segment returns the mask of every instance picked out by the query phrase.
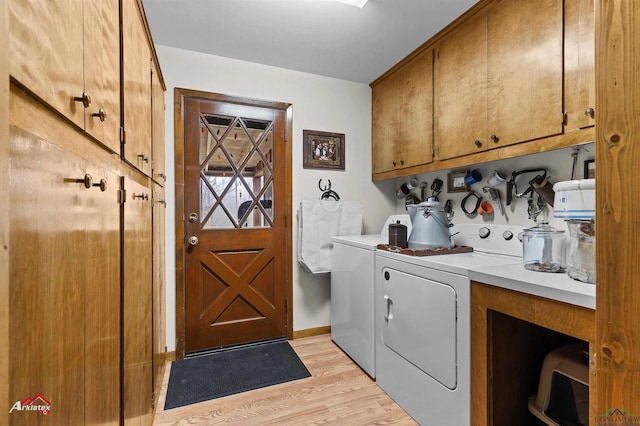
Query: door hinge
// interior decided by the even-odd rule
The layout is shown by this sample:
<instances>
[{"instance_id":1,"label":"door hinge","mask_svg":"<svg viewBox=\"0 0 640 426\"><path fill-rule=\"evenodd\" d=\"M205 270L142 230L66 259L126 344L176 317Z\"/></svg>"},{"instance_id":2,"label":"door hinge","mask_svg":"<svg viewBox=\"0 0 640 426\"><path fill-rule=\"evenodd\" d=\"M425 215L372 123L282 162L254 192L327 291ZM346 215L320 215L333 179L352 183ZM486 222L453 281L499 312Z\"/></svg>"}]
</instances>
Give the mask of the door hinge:
<instances>
[{"instance_id":1,"label":"door hinge","mask_svg":"<svg viewBox=\"0 0 640 426\"><path fill-rule=\"evenodd\" d=\"M566 126L568 123L568 115L567 111L564 111L562 114L562 125Z\"/></svg>"},{"instance_id":2,"label":"door hinge","mask_svg":"<svg viewBox=\"0 0 640 426\"><path fill-rule=\"evenodd\" d=\"M122 188L119 188L118 191L118 202L121 206L122 205L126 202L126 190Z\"/></svg>"},{"instance_id":3,"label":"door hinge","mask_svg":"<svg viewBox=\"0 0 640 426\"><path fill-rule=\"evenodd\" d=\"M126 142L126 133L124 127L121 126L120 129L120 140L121 144L125 144Z\"/></svg>"},{"instance_id":4,"label":"door hinge","mask_svg":"<svg viewBox=\"0 0 640 426\"><path fill-rule=\"evenodd\" d=\"M151 408L154 409L155 407L155 391L153 391L151 397Z\"/></svg>"}]
</instances>

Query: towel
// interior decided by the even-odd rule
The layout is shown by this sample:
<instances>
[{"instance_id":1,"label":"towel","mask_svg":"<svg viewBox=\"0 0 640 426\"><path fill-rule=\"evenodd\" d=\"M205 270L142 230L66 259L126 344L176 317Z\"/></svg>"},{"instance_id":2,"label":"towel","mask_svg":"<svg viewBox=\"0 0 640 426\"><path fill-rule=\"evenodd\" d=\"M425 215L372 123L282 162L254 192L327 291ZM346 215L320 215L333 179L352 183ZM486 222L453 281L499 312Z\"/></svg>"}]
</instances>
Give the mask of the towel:
<instances>
[{"instance_id":1,"label":"towel","mask_svg":"<svg viewBox=\"0 0 640 426\"><path fill-rule=\"evenodd\" d=\"M302 200L298 212L298 263L308 272L314 274L330 273L331 269L330 258L331 250L330 237L344 235L360 235L362 231L362 206L357 202L338 200Z\"/></svg>"}]
</instances>

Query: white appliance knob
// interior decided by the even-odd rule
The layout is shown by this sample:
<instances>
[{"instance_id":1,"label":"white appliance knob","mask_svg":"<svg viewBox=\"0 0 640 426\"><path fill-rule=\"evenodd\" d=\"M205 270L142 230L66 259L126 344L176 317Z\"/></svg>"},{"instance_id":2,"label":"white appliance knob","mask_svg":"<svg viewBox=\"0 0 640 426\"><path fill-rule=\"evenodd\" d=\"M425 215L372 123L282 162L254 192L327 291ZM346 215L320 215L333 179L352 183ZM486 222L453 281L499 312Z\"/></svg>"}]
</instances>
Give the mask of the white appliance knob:
<instances>
[{"instance_id":1,"label":"white appliance knob","mask_svg":"<svg viewBox=\"0 0 640 426\"><path fill-rule=\"evenodd\" d=\"M507 241L511 240L513 237L513 233L511 231L507 230L503 232L502 237Z\"/></svg>"},{"instance_id":2,"label":"white appliance knob","mask_svg":"<svg viewBox=\"0 0 640 426\"><path fill-rule=\"evenodd\" d=\"M485 239L490 235L491 231L486 227L482 227L478 230L478 234L480 238Z\"/></svg>"}]
</instances>

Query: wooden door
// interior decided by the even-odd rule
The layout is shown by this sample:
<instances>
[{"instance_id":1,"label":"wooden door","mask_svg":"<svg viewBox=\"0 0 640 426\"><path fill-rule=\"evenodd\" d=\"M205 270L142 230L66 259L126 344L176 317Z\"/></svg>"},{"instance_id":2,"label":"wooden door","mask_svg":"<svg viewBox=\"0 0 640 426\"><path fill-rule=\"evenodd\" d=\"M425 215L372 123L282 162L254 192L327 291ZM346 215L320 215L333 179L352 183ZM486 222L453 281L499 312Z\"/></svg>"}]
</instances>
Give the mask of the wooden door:
<instances>
[{"instance_id":1,"label":"wooden door","mask_svg":"<svg viewBox=\"0 0 640 426\"><path fill-rule=\"evenodd\" d=\"M151 424L153 383L152 362L152 228L151 190L130 178L123 178L125 190L123 240L123 338L124 349L123 372L124 381L123 386L124 420L126 425Z\"/></svg>"},{"instance_id":2,"label":"wooden door","mask_svg":"<svg viewBox=\"0 0 640 426\"><path fill-rule=\"evenodd\" d=\"M119 0L104 0L99 2L91 1L84 1L84 64L85 92L91 95L92 103L86 110L86 130L114 152L120 153L120 71Z\"/></svg>"},{"instance_id":3,"label":"wooden door","mask_svg":"<svg viewBox=\"0 0 640 426\"><path fill-rule=\"evenodd\" d=\"M123 97L125 140L123 151L124 158L134 166L147 175L151 176L151 58L151 52L145 29L145 25L136 0L122 0L123 26L123 63Z\"/></svg>"},{"instance_id":4,"label":"wooden door","mask_svg":"<svg viewBox=\"0 0 640 426\"><path fill-rule=\"evenodd\" d=\"M118 424L120 417L120 221L118 198L119 177L23 130L13 126L11 138L11 218L10 305L11 309L10 340L11 371L10 378L10 404L32 398L38 406L50 404L51 414L43 415L37 412L15 411L10 414L11 424ZM97 186L85 187L84 177L89 174ZM99 186L104 181L104 192Z\"/></svg>"},{"instance_id":5,"label":"wooden door","mask_svg":"<svg viewBox=\"0 0 640 426\"><path fill-rule=\"evenodd\" d=\"M487 45L487 12L481 11L442 39L437 47L434 68L434 140L437 150L437 157L441 160L448 159L485 150L487 146Z\"/></svg>"},{"instance_id":6,"label":"wooden door","mask_svg":"<svg viewBox=\"0 0 640 426\"><path fill-rule=\"evenodd\" d=\"M419 54L398 71L400 80L399 95L400 99L399 114L399 126L397 130L397 139L396 154L400 161L401 168L431 163L433 159L433 133L432 129L433 93L433 61L432 50L428 49Z\"/></svg>"},{"instance_id":7,"label":"wooden door","mask_svg":"<svg viewBox=\"0 0 640 426\"><path fill-rule=\"evenodd\" d=\"M185 350L190 352L272 338L286 335L287 316L286 305L290 232L287 228L288 184L285 141L286 110L192 98L186 98L184 118L185 164L184 212L185 220Z\"/></svg>"},{"instance_id":8,"label":"wooden door","mask_svg":"<svg viewBox=\"0 0 640 426\"><path fill-rule=\"evenodd\" d=\"M562 89L563 75L563 2L555 0L543 0L532 2L525 2L518 0L497 0L488 10L488 120L489 147L494 148L563 133Z\"/></svg>"}]
</instances>

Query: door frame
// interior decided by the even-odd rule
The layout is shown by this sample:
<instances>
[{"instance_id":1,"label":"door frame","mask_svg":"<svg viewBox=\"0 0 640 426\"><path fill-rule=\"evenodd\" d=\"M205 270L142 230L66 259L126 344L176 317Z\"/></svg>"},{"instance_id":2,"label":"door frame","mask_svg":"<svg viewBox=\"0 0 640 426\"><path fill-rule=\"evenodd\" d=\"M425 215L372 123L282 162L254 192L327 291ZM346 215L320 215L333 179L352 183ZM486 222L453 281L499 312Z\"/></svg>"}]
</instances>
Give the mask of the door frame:
<instances>
[{"instance_id":1,"label":"door frame","mask_svg":"<svg viewBox=\"0 0 640 426\"><path fill-rule=\"evenodd\" d=\"M184 126L183 112L186 98L190 98L268 108L286 111L285 126L285 186L287 196L285 202L285 226L287 235L285 245L286 280L285 284L286 300L286 336L290 341L293 337L293 311L290 305L292 300L292 223L292 160L291 148L292 134L292 105L288 103L268 101L226 95L182 88L174 88L174 126L175 178L175 243L176 317L176 359L183 359L185 355L185 270L184 266L186 237L184 222L185 213L184 204L185 198L184 187L185 183Z\"/></svg>"}]
</instances>

